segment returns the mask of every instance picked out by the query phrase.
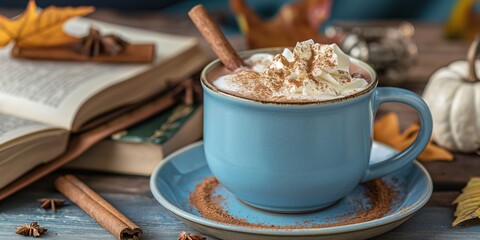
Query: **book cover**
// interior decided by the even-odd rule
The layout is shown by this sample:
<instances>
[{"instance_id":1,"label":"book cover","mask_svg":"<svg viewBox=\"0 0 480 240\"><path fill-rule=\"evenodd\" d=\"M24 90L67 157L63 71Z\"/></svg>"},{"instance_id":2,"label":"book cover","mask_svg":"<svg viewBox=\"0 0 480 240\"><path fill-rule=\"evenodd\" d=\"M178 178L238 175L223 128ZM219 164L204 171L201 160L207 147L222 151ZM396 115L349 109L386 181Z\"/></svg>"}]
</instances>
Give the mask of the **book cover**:
<instances>
[{"instance_id":1,"label":"book cover","mask_svg":"<svg viewBox=\"0 0 480 240\"><path fill-rule=\"evenodd\" d=\"M156 115L136 125L116 133L111 136L111 140L130 143L149 143L162 144L169 140L182 126L197 109L202 104L187 105L183 103L180 103L171 108Z\"/></svg>"}]
</instances>

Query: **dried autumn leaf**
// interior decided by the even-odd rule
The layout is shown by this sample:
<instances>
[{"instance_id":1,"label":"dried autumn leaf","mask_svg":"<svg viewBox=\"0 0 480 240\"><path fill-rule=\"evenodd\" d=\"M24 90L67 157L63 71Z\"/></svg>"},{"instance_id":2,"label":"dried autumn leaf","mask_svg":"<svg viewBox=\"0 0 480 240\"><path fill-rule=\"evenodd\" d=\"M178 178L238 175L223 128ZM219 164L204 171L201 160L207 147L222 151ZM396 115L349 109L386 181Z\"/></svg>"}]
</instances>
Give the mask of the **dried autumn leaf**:
<instances>
[{"instance_id":1,"label":"dried autumn leaf","mask_svg":"<svg viewBox=\"0 0 480 240\"><path fill-rule=\"evenodd\" d=\"M64 32L63 27L65 22L74 17L86 15L94 11L94 7L58 7L52 6L46 8L40 12L37 12L37 7L34 0L30 0L24 13L16 19L9 19L0 15L0 47L3 47L12 41L19 46L24 47L38 47L55 46L70 43L75 41L78 39Z\"/></svg>"},{"instance_id":2,"label":"dried autumn leaf","mask_svg":"<svg viewBox=\"0 0 480 240\"><path fill-rule=\"evenodd\" d=\"M480 13L478 10L478 1L472 0L458 0L452 10L449 18L445 26L445 33L446 37L453 38L459 38L468 39L469 41L473 40L480 30L479 21L480 23Z\"/></svg>"},{"instance_id":3,"label":"dried autumn leaf","mask_svg":"<svg viewBox=\"0 0 480 240\"><path fill-rule=\"evenodd\" d=\"M400 151L405 149L412 144L415 140L417 136L420 129L420 126L416 124L413 124L402 133L401 133L397 114L393 113L389 113L377 121L374 126L374 139L378 141L386 144ZM453 160L453 155L446 150L434 144L430 141L424 150L418 157L419 160L426 161L431 161L438 160L449 161Z\"/></svg>"},{"instance_id":4,"label":"dried autumn leaf","mask_svg":"<svg viewBox=\"0 0 480 240\"><path fill-rule=\"evenodd\" d=\"M298 42L310 39L320 43L328 43L337 42L337 39L330 39L325 36L318 33L319 28L324 21L329 17L332 0L306 0L300 1L290 4L285 4L271 20L264 20L252 9L246 4L245 0L231 0L230 2L232 9L236 15L239 26L242 31L246 36L248 44L250 48L278 47L294 46Z\"/></svg>"},{"instance_id":5,"label":"dried autumn leaf","mask_svg":"<svg viewBox=\"0 0 480 240\"><path fill-rule=\"evenodd\" d=\"M452 223L453 227L465 221L476 218L480 218L480 177L472 177L469 181L464 189L463 189L461 194L454 200L452 204L457 204L457 208L454 214L456 218Z\"/></svg>"}]
</instances>

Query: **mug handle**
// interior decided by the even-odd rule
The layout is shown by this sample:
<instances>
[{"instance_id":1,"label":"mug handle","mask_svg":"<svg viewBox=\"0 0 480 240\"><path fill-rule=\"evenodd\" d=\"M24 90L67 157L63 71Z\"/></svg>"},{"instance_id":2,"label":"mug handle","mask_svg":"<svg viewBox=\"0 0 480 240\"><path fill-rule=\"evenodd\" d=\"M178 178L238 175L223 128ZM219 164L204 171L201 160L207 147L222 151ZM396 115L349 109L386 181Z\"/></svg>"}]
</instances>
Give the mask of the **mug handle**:
<instances>
[{"instance_id":1,"label":"mug handle","mask_svg":"<svg viewBox=\"0 0 480 240\"><path fill-rule=\"evenodd\" d=\"M389 87L379 87L374 91L372 98L372 104L373 112L376 113L380 104L387 102L399 102L411 106L419 113L420 117L421 128L417 137L413 143L407 148L396 155L383 161L371 164L369 166L365 175L361 181L364 182L380 177L384 176L398 170L412 162L422 152L429 142L432 131L432 117L429 109L427 105L420 96L410 91L404 89Z\"/></svg>"}]
</instances>

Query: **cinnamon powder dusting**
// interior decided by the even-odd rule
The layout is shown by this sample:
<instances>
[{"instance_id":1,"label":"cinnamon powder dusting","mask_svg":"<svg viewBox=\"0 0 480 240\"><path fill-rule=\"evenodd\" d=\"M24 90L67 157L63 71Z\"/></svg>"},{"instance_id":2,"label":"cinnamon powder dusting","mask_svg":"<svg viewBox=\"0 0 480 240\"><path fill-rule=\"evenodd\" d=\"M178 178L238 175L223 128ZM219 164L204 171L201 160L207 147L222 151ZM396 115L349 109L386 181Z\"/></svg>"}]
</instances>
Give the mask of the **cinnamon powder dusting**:
<instances>
[{"instance_id":1,"label":"cinnamon powder dusting","mask_svg":"<svg viewBox=\"0 0 480 240\"><path fill-rule=\"evenodd\" d=\"M205 178L195 189L190 195L190 204L197 209L200 214L204 217L211 220L227 224L238 226L261 229L284 229L286 230L312 228L322 228L349 225L374 220L380 218L391 210L395 199L398 195L398 192L386 182L380 179L373 180L364 184L366 190L364 194L369 203L367 207L362 207L361 201L355 202L354 211L340 216L335 219L335 223L323 224L314 224L310 221L298 222L292 225L273 225L257 223L250 223L245 219L232 216L229 211L222 206L224 199L219 195L214 195L216 188L220 186L218 180L214 177Z\"/></svg>"},{"instance_id":2,"label":"cinnamon powder dusting","mask_svg":"<svg viewBox=\"0 0 480 240\"><path fill-rule=\"evenodd\" d=\"M217 88L227 93L248 99L286 103L293 102L297 103L316 102L351 95L368 87L368 80L362 76L355 74L358 78L354 78L350 73L350 60L335 44L329 45L315 43L311 40L297 43L293 51L285 49L282 54L273 55L266 53L254 54L245 60L246 67L237 70L232 73L218 78L212 82Z\"/></svg>"}]
</instances>

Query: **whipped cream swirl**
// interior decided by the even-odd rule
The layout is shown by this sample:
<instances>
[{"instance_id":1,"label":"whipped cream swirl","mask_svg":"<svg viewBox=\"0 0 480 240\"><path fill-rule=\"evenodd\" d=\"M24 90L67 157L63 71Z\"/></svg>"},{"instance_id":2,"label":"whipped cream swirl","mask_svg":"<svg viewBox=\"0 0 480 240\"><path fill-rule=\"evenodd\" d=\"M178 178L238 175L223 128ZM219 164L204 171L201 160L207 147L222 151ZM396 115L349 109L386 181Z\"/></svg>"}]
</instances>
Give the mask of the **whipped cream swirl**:
<instances>
[{"instance_id":1,"label":"whipped cream swirl","mask_svg":"<svg viewBox=\"0 0 480 240\"><path fill-rule=\"evenodd\" d=\"M249 68L240 69L229 75L222 76L213 82L218 89L243 97L254 99L269 101L316 101L336 98L352 94L365 88L368 84L361 74L355 73L351 75L349 72L350 58L344 53L339 48L336 44L324 44L314 43L312 39L302 42L298 42L292 52L288 49L284 49L283 53L275 56L264 53L255 54L244 61Z\"/></svg>"}]
</instances>

